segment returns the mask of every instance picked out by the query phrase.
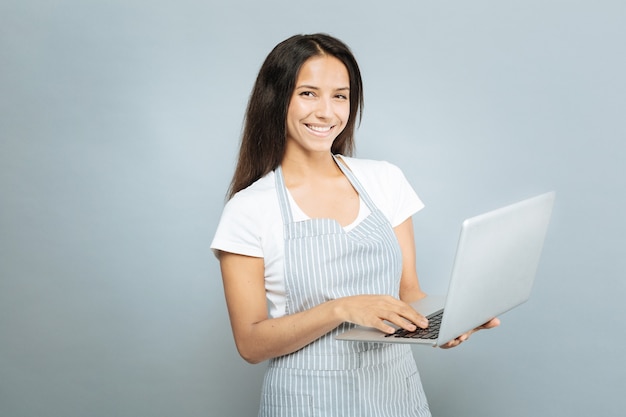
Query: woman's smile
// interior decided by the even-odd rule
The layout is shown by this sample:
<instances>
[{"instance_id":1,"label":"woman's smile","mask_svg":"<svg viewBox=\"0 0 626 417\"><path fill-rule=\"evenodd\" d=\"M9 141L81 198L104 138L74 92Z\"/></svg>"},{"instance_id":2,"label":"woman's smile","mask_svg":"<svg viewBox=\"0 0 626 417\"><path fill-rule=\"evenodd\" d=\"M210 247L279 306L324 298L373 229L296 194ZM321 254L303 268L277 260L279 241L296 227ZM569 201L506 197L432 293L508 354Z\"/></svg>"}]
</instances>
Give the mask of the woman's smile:
<instances>
[{"instance_id":1,"label":"woman's smile","mask_svg":"<svg viewBox=\"0 0 626 417\"><path fill-rule=\"evenodd\" d=\"M286 123L287 133L287 140L286 153L296 152L300 153L323 152L329 152L335 139L344 129L348 120L350 111L349 90L350 82L348 72L344 64L335 57L323 55L308 59L302 66L298 75L295 88L289 104Z\"/></svg>"},{"instance_id":2,"label":"woman's smile","mask_svg":"<svg viewBox=\"0 0 626 417\"><path fill-rule=\"evenodd\" d=\"M334 126L318 126L309 124L305 124L306 127L316 133L323 134L329 133Z\"/></svg>"}]
</instances>

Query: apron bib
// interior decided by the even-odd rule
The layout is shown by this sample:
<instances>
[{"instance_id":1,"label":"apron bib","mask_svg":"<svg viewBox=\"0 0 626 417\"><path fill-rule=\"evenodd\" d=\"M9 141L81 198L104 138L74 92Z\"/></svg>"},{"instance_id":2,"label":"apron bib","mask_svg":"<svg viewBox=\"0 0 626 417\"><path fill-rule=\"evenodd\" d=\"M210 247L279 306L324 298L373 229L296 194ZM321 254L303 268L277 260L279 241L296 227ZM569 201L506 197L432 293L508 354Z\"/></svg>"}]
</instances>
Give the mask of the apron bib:
<instances>
[{"instance_id":1,"label":"apron bib","mask_svg":"<svg viewBox=\"0 0 626 417\"><path fill-rule=\"evenodd\" d=\"M411 350L409 345L377 343L336 341L334 336L353 327L351 323L344 323L332 331L294 353L271 359L264 379L259 417L338 417L342 416L377 417L422 417L431 416ZM398 297L402 265L401 252L391 225L383 214L374 204L354 175L340 161L336 162L372 213L350 231L346 231L334 219L311 219L294 223L281 167L275 171L276 185L284 227L285 260L286 315L309 309L326 301L353 295L370 294L385 294Z\"/></svg>"}]
</instances>

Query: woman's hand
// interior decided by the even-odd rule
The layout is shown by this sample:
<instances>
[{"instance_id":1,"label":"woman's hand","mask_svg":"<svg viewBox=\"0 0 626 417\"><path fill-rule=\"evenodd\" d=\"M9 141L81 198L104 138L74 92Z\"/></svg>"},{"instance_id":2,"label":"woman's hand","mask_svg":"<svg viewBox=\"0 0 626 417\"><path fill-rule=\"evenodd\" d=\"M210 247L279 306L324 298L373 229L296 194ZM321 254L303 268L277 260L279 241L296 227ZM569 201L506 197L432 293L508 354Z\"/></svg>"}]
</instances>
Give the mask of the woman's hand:
<instances>
[{"instance_id":1,"label":"woman's hand","mask_svg":"<svg viewBox=\"0 0 626 417\"><path fill-rule=\"evenodd\" d=\"M264 262L262 258L251 257L225 252L220 252L220 263L229 315L237 348L241 356L250 363L255 363L294 352L323 336L346 321L378 328L391 334L395 329L384 322L386 320L408 330L416 330L412 322L426 327L426 320L407 304L390 296L384 295L360 295L331 300L303 311L276 318L268 318L264 281Z\"/></svg>"},{"instance_id":2,"label":"woman's hand","mask_svg":"<svg viewBox=\"0 0 626 417\"><path fill-rule=\"evenodd\" d=\"M443 349L447 349L455 347L459 345L463 342L469 339L472 334L480 330L489 329L495 328L500 325L500 321L498 318L494 318L482 325L474 329L469 331L450 341L445 344L440 346Z\"/></svg>"},{"instance_id":3,"label":"woman's hand","mask_svg":"<svg viewBox=\"0 0 626 417\"><path fill-rule=\"evenodd\" d=\"M428 327L428 320L423 316L414 310L409 304L388 295L359 295L339 299L332 301L336 303L335 310L337 314L344 321L353 323L364 326L376 328L385 333L393 333L396 329L385 322L392 323L399 327L412 331L416 330L416 326L423 328Z\"/></svg>"}]
</instances>

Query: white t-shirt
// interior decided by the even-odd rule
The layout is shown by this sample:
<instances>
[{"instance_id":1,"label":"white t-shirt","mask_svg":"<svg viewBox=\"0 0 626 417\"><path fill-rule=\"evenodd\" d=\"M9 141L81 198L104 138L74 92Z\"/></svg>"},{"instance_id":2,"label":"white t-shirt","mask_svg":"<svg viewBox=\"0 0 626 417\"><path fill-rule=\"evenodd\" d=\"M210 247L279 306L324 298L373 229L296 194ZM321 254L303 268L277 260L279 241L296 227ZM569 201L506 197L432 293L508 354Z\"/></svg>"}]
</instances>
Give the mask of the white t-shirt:
<instances>
[{"instance_id":1,"label":"white t-shirt","mask_svg":"<svg viewBox=\"0 0 626 417\"><path fill-rule=\"evenodd\" d=\"M255 257L264 258L265 274L265 286L270 317L279 317L285 315L286 300L284 276L284 248L283 225L275 182L275 172L271 172L235 195L226 203L211 246L215 253L222 251ZM360 182L372 200L394 227L398 226L415 213L423 208L423 204L399 168L387 162L352 158L341 156L341 158ZM297 205L288 192L294 222L310 219ZM353 228L371 212L361 200L359 214L356 220L345 229Z\"/></svg>"}]
</instances>

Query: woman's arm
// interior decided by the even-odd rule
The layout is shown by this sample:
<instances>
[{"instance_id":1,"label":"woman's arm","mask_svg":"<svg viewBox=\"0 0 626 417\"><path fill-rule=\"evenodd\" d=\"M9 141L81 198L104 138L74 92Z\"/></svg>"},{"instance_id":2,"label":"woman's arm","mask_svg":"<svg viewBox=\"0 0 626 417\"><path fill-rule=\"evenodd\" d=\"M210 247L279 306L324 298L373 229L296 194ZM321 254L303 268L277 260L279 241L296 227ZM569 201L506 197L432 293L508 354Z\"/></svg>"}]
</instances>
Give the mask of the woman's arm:
<instances>
[{"instance_id":1,"label":"woman's arm","mask_svg":"<svg viewBox=\"0 0 626 417\"><path fill-rule=\"evenodd\" d=\"M264 263L262 258L251 257L225 252L220 252L220 262L227 304L232 328L238 351L247 362L254 363L293 352L309 344L344 322L350 322L379 329L391 334L395 329L384 322L385 320L411 331L416 329L412 322L426 327L425 319L405 303L390 296L370 295L352 296L329 301L305 311L277 318L268 318L264 284Z\"/></svg>"},{"instance_id":2,"label":"woman's arm","mask_svg":"<svg viewBox=\"0 0 626 417\"><path fill-rule=\"evenodd\" d=\"M425 297L426 295L420 288L418 277L416 270L416 264L415 245L412 218L409 218L393 229L395 233L401 249L402 257L402 273L400 285L400 299L406 303L410 303Z\"/></svg>"}]
</instances>

